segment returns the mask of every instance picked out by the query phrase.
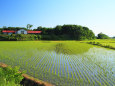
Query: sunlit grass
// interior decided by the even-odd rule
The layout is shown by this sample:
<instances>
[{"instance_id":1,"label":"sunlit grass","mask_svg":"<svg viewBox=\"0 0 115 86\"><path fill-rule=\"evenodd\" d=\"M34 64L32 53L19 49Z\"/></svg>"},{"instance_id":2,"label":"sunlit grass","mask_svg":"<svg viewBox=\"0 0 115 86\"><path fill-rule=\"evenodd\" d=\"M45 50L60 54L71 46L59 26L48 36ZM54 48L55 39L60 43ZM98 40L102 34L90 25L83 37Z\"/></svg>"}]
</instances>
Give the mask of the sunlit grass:
<instances>
[{"instance_id":1,"label":"sunlit grass","mask_svg":"<svg viewBox=\"0 0 115 86\"><path fill-rule=\"evenodd\" d=\"M115 51L115 39L105 39L101 40L99 39L95 39L97 40L87 41L84 42L88 42L90 44L96 45L106 48L114 49Z\"/></svg>"},{"instance_id":2,"label":"sunlit grass","mask_svg":"<svg viewBox=\"0 0 115 86\"><path fill-rule=\"evenodd\" d=\"M20 66L21 69L19 70L26 70L28 74L36 78L52 83L56 85L71 86L77 86L81 85L81 86L85 85L89 86L89 85L93 86L94 85L114 85L114 79L115 81L114 72L115 51L113 50L97 47L93 45L85 43L82 43L85 41L16 41L18 42L14 41L6 42L8 41L3 41L1 42L0 43L0 61L5 63L9 65L16 66Z\"/></svg>"}]
</instances>

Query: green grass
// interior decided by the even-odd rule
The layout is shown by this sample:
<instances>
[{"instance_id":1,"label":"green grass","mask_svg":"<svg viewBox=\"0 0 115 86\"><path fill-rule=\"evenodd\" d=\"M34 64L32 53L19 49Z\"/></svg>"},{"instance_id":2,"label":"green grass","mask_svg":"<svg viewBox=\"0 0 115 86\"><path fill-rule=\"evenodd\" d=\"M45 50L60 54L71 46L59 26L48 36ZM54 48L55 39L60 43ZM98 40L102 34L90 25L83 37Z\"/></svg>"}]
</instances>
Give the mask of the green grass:
<instances>
[{"instance_id":1,"label":"green grass","mask_svg":"<svg viewBox=\"0 0 115 86\"><path fill-rule=\"evenodd\" d=\"M100 43L103 45L107 46L107 45L111 46L115 48L115 42L113 43Z\"/></svg>"},{"instance_id":2,"label":"green grass","mask_svg":"<svg viewBox=\"0 0 115 86\"><path fill-rule=\"evenodd\" d=\"M114 49L115 51L115 39L105 39L101 40L99 39L95 39L97 40L87 41L90 45L91 44L96 45L106 48Z\"/></svg>"},{"instance_id":3,"label":"green grass","mask_svg":"<svg viewBox=\"0 0 115 86\"><path fill-rule=\"evenodd\" d=\"M114 64L115 58L115 51L111 49L107 49L99 47L90 44L84 43L88 41L8 41L10 42L5 41L1 41L0 44L0 61L12 66L20 66L20 70L26 70L28 74L32 76L41 80L49 82L56 85L71 86L88 85L86 86L92 85L90 86L97 85L106 85L104 84L114 85L115 76L114 75L114 68L115 62ZM106 40L95 40L97 43L98 41L101 43L108 41ZM113 40L108 40L113 43L115 41ZM107 75L107 76L104 75L108 74Z\"/></svg>"}]
</instances>

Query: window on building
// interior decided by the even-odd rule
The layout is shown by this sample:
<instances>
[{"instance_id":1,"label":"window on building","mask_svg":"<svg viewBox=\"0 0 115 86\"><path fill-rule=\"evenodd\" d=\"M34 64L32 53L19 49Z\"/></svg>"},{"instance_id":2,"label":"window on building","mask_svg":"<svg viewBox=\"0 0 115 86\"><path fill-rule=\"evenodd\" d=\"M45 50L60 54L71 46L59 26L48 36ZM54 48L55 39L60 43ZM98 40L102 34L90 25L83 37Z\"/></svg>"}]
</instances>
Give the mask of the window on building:
<instances>
[{"instance_id":1,"label":"window on building","mask_svg":"<svg viewBox=\"0 0 115 86\"><path fill-rule=\"evenodd\" d=\"M21 34L24 34L24 31L21 31Z\"/></svg>"}]
</instances>

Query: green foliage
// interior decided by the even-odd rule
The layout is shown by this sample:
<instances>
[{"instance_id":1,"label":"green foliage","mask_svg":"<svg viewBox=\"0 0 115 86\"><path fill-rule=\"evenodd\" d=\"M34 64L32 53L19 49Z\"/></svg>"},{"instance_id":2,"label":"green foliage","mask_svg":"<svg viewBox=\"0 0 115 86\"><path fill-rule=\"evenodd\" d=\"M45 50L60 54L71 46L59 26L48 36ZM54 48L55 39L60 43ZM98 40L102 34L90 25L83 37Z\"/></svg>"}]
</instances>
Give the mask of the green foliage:
<instances>
[{"instance_id":1,"label":"green foliage","mask_svg":"<svg viewBox=\"0 0 115 86\"><path fill-rule=\"evenodd\" d=\"M42 36L40 35L38 35L38 39L41 40L42 38Z\"/></svg>"},{"instance_id":2,"label":"green foliage","mask_svg":"<svg viewBox=\"0 0 115 86\"><path fill-rule=\"evenodd\" d=\"M29 24L27 24L27 29L29 29L34 25Z\"/></svg>"},{"instance_id":3,"label":"green foliage","mask_svg":"<svg viewBox=\"0 0 115 86\"><path fill-rule=\"evenodd\" d=\"M34 40L38 40L38 35L30 34L13 34L9 36L8 39L14 41L21 41ZM39 36L39 38L40 38L40 37Z\"/></svg>"},{"instance_id":4,"label":"green foliage","mask_svg":"<svg viewBox=\"0 0 115 86\"><path fill-rule=\"evenodd\" d=\"M26 28L22 27L5 27L4 25L4 27L0 29L5 30L12 30L16 31L22 29L28 30Z\"/></svg>"},{"instance_id":5,"label":"green foliage","mask_svg":"<svg viewBox=\"0 0 115 86\"><path fill-rule=\"evenodd\" d=\"M95 37L94 33L90 30L89 29L89 28L78 25L66 25L60 26L62 25L58 25L54 28L49 28L43 27L39 27L35 30L41 30L42 32L42 37L43 35L42 39L49 40L83 40L90 39L88 40L95 39Z\"/></svg>"},{"instance_id":6,"label":"green foliage","mask_svg":"<svg viewBox=\"0 0 115 86\"><path fill-rule=\"evenodd\" d=\"M23 78L22 73L19 73L19 67L12 68L10 67L6 67L4 68L0 68L0 86L21 86L19 85L21 81Z\"/></svg>"},{"instance_id":7,"label":"green foliage","mask_svg":"<svg viewBox=\"0 0 115 86\"><path fill-rule=\"evenodd\" d=\"M100 39L109 39L110 37L105 34L101 33L99 33L97 38Z\"/></svg>"},{"instance_id":8,"label":"green foliage","mask_svg":"<svg viewBox=\"0 0 115 86\"><path fill-rule=\"evenodd\" d=\"M95 39L95 35L91 30L90 31L88 27L84 27L79 25L66 25L60 26L62 25L57 25L57 26L53 28L41 27L41 26L36 29L34 29L34 31L38 31L38 30L42 31L41 35L35 38L35 37L32 36L34 35L13 35L9 36L9 38L7 39L12 40L35 40L39 39L44 40L90 40ZM26 29L26 28L16 27L5 27L1 29L8 30L16 30L14 31L21 29ZM30 29L32 26L33 25L27 24L27 28L28 29ZM29 37L31 38L28 38Z\"/></svg>"},{"instance_id":9,"label":"green foliage","mask_svg":"<svg viewBox=\"0 0 115 86\"><path fill-rule=\"evenodd\" d=\"M0 34L0 41L5 41L9 40L9 35L4 35Z\"/></svg>"},{"instance_id":10,"label":"green foliage","mask_svg":"<svg viewBox=\"0 0 115 86\"><path fill-rule=\"evenodd\" d=\"M57 35L61 35L62 33L61 29L62 31L62 26L58 25L57 25L54 30L55 34Z\"/></svg>"},{"instance_id":11,"label":"green foliage","mask_svg":"<svg viewBox=\"0 0 115 86\"><path fill-rule=\"evenodd\" d=\"M2 32L3 28L0 28L0 34L2 34Z\"/></svg>"},{"instance_id":12,"label":"green foliage","mask_svg":"<svg viewBox=\"0 0 115 86\"><path fill-rule=\"evenodd\" d=\"M12 34L10 35L0 35L0 41L23 41L36 40L41 39L43 37L41 35L29 34Z\"/></svg>"}]
</instances>

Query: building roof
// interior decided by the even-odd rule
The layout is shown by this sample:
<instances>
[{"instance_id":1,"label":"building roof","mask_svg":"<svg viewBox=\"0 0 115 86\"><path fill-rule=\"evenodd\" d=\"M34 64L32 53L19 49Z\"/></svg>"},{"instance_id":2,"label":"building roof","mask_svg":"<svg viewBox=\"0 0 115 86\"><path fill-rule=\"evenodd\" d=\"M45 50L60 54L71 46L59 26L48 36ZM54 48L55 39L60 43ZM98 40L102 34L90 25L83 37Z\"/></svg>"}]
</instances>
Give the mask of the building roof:
<instances>
[{"instance_id":1,"label":"building roof","mask_svg":"<svg viewBox=\"0 0 115 86\"><path fill-rule=\"evenodd\" d=\"M17 31L9 30L4 30L1 32L8 33L15 33Z\"/></svg>"},{"instance_id":2,"label":"building roof","mask_svg":"<svg viewBox=\"0 0 115 86\"><path fill-rule=\"evenodd\" d=\"M27 31L27 33L41 33L41 31Z\"/></svg>"},{"instance_id":3,"label":"building roof","mask_svg":"<svg viewBox=\"0 0 115 86\"><path fill-rule=\"evenodd\" d=\"M16 31L22 31L20 30L28 31L24 29L20 29Z\"/></svg>"},{"instance_id":4,"label":"building roof","mask_svg":"<svg viewBox=\"0 0 115 86\"><path fill-rule=\"evenodd\" d=\"M9 30L4 30L1 32L6 33L15 33L17 31ZM27 33L41 33L43 31L27 31ZM26 31L26 30L25 29L25 31Z\"/></svg>"}]
</instances>

